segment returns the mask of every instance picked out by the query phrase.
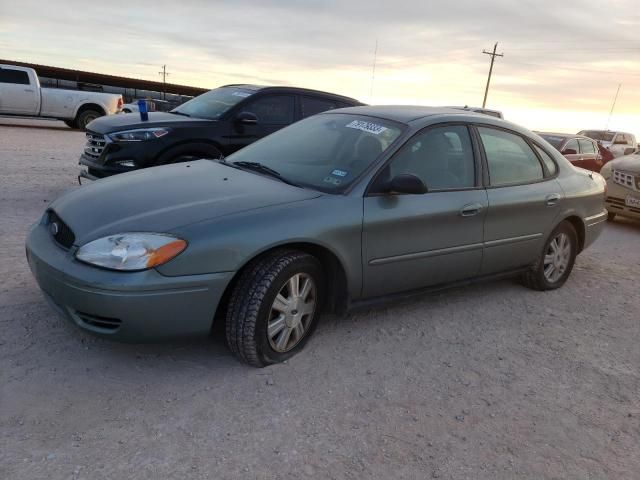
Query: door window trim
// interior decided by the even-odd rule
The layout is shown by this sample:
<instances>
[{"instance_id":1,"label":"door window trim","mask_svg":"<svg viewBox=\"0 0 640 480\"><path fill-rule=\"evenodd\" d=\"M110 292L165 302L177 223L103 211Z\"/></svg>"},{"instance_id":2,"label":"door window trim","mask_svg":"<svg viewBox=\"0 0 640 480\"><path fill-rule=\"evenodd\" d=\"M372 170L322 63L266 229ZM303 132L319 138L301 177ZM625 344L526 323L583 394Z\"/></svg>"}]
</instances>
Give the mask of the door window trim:
<instances>
[{"instance_id":1,"label":"door window trim","mask_svg":"<svg viewBox=\"0 0 640 480\"><path fill-rule=\"evenodd\" d=\"M549 152L538 143L530 139L526 136L513 130L499 126L487 124L475 123L471 125L476 133L476 138L479 143L483 167L486 175L483 174L484 188L491 189L527 185L531 185L548 181L556 178L559 174L559 167L557 162ZM490 173L485 149L478 128L485 128L499 130L522 138L534 154L542 169L543 174L543 178L538 180L511 183L500 185L491 185L490 178ZM556 173L551 176L546 166L532 145L535 145L550 156L556 165Z\"/></svg>"},{"instance_id":2,"label":"door window trim","mask_svg":"<svg viewBox=\"0 0 640 480\"><path fill-rule=\"evenodd\" d=\"M461 126L465 127L469 135L472 147L472 151L475 174L474 177L474 186L470 187L447 189L428 190L426 193L420 195L427 195L430 193L435 193L476 190L484 189L482 178L482 171L478 147L474 141L472 129L472 125L467 122L452 122L450 121L429 125L419 130L406 139L401 145L397 147L389 157L384 162L369 182L366 188L363 196L366 197L414 195L417 194L410 194L398 193L390 194L387 192L372 192L373 188L384 171L395 159L401 150L411 142L416 137L426 132L431 129L452 126Z\"/></svg>"}]
</instances>

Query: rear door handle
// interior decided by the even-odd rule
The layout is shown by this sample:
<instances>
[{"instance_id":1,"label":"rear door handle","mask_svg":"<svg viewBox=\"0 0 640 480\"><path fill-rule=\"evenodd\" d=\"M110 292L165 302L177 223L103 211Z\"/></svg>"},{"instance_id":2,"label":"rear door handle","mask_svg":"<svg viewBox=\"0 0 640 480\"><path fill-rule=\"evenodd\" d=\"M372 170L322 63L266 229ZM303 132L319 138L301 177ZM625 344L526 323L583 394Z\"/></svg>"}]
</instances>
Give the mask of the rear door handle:
<instances>
[{"instance_id":1,"label":"rear door handle","mask_svg":"<svg viewBox=\"0 0 640 480\"><path fill-rule=\"evenodd\" d=\"M547 195L545 199L547 207L548 206L555 206L561 198L560 194L549 194L551 195Z\"/></svg>"},{"instance_id":2,"label":"rear door handle","mask_svg":"<svg viewBox=\"0 0 640 480\"><path fill-rule=\"evenodd\" d=\"M474 216L475 215L481 212L483 208L484 208L482 204L476 203L472 204L468 204L463 207L460 211L460 215L464 217Z\"/></svg>"}]
</instances>

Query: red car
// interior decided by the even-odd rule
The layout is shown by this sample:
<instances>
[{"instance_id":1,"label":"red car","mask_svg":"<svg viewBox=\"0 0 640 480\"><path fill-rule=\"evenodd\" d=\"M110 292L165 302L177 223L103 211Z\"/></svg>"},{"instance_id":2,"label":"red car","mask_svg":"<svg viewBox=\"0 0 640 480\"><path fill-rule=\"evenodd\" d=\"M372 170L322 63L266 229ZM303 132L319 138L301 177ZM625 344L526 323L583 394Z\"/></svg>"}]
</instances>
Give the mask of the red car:
<instances>
[{"instance_id":1,"label":"red car","mask_svg":"<svg viewBox=\"0 0 640 480\"><path fill-rule=\"evenodd\" d=\"M613 154L593 139L584 136L572 134L537 132L538 134L560 152L574 165L592 171L599 172L603 165L614 158Z\"/></svg>"}]
</instances>

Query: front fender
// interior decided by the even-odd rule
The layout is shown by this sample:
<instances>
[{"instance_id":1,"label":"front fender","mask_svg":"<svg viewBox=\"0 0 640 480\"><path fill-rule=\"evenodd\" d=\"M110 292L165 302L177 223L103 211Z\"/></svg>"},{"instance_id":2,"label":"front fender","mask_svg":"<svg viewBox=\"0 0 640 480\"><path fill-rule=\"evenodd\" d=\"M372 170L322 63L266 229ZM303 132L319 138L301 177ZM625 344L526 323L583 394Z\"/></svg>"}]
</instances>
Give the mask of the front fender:
<instances>
[{"instance_id":1,"label":"front fender","mask_svg":"<svg viewBox=\"0 0 640 480\"><path fill-rule=\"evenodd\" d=\"M181 227L170 232L190 242L187 250L170 262L157 269L162 275L173 276L220 272L237 272L250 261L265 252L274 248L299 243L315 245L331 252L341 263L346 275L350 295L359 297L362 281L361 248L362 216L362 198L333 195L325 195L312 199L258 209Z\"/></svg>"}]
</instances>

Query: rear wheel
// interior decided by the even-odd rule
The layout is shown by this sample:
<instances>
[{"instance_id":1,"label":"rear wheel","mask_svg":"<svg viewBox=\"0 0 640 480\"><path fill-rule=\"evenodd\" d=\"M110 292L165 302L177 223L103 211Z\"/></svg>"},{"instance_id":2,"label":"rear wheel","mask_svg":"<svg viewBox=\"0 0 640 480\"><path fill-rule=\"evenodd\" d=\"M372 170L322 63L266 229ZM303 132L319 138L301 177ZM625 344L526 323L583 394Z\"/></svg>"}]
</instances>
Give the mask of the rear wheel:
<instances>
[{"instance_id":1,"label":"rear wheel","mask_svg":"<svg viewBox=\"0 0 640 480\"><path fill-rule=\"evenodd\" d=\"M78 128L76 124L75 120L64 120L64 122L69 128L76 129Z\"/></svg>"},{"instance_id":2,"label":"rear wheel","mask_svg":"<svg viewBox=\"0 0 640 480\"><path fill-rule=\"evenodd\" d=\"M79 129L85 130L89 123L103 115L100 111L92 110L88 109L81 112L76 116L75 123Z\"/></svg>"},{"instance_id":3,"label":"rear wheel","mask_svg":"<svg viewBox=\"0 0 640 480\"><path fill-rule=\"evenodd\" d=\"M259 259L248 266L241 275L232 294L227 311L226 326L226 335L228 344L233 353L242 361L256 367L262 367L286 360L301 350L315 329L320 312L324 293L324 277L320 263L316 258L308 254L293 250L280 250Z\"/></svg>"},{"instance_id":4,"label":"rear wheel","mask_svg":"<svg viewBox=\"0 0 640 480\"><path fill-rule=\"evenodd\" d=\"M577 253L577 248L578 244L576 231L571 223L567 221L562 221L551 234L546 242L542 253L530 268L523 276L523 283L530 288L541 291L555 289L561 287L566 281L572 270Z\"/></svg>"}]
</instances>

